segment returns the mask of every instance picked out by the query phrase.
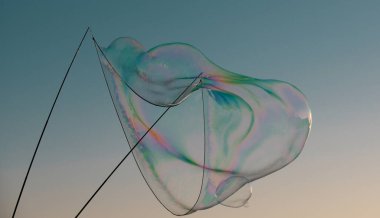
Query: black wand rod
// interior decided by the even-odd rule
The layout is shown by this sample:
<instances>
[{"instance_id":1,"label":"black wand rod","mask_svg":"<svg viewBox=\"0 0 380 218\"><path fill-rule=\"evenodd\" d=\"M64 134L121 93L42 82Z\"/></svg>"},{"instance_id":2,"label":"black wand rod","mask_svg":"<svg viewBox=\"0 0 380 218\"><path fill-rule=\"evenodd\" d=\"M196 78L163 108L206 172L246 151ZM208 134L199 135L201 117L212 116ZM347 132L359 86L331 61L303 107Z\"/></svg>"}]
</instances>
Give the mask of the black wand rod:
<instances>
[{"instance_id":1,"label":"black wand rod","mask_svg":"<svg viewBox=\"0 0 380 218\"><path fill-rule=\"evenodd\" d=\"M33 164L38 150L42 139L49 121L52 113L55 107L57 101L62 89L67 77L70 70L79 51L86 36L90 29L88 26L80 42L79 46L78 46L74 55L71 61L64 77L62 81L58 91L51 108L43 128L38 141L35 149L30 163L25 177L20 191L19 194L13 213L12 218L14 218L18 208L19 204L21 198L27 181L30 173L31 168Z\"/></svg>"}]
</instances>

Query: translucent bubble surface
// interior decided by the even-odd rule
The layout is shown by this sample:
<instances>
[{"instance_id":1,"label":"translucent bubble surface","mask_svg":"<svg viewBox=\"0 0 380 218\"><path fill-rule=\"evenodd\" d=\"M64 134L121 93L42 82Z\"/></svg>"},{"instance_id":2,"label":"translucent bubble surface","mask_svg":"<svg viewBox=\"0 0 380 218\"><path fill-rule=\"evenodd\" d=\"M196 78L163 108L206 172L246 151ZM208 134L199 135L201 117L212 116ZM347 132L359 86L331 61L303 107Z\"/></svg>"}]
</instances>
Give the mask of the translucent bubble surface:
<instances>
[{"instance_id":1,"label":"translucent bubble surface","mask_svg":"<svg viewBox=\"0 0 380 218\"><path fill-rule=\"evenodd\" d=\"M222 205L235 208L241 207L247 204L252 195L252 187L250 183L249 185L249 180L246 178L238 176L232 176L220 183L216 190L216 197L220 203Z\"/></svg>"},{"instance_id":2,"label":"translucent bubble surface","mask_svg":"<svg viewBox=\"0 0 380 218\"><path fill-rule=\"evenodd\" d=\"M304 95L294 86L286 82L275 80L261 80L228 71L210 61L195 47L182 43L163 44L146 51L137 40L129 38L118 38L107 47L100 50L102 66L112 98L128 142L132 147L147 132L150 127L165 110L169 110L141 141L133 152L134 157L142 175L153 193L165 208L175 215L183 215L212 207L220 203L234 207L243 206L252 194L243 191L243 195L238 195L238 200L229 201L239 189L248 183L281 169L295 159L300 153L306 141L311 125L311 113Z\"/></svg>"}]
</instances>

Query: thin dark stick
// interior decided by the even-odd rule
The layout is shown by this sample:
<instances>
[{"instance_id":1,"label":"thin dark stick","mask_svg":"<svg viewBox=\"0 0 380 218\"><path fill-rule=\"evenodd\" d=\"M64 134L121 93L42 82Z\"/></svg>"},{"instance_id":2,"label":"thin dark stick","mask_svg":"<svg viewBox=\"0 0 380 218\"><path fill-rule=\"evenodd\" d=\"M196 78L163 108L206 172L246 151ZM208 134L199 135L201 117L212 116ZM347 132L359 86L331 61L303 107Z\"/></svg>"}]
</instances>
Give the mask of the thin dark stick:
<instances>
[{"instance_id":1,"label":"thin dark stick","mask_svg":"<svg viewBox=\"0 0 380 218\"><path fill-rule=\"evenodd\" d=\"M45 131L51 115L56 103L69 72L75 59L84 40L89 30L88 26L73 57L67 70L59 89L49 113L49 114L44 125L43 129L41 133L32 158L30 163L20 191L13 213L12 218L14 218L24 189L27 180L32 166L36 155L38 150L43 136Z\"/></svg>"},{"instance_id":2,"label":"thin dark stick","mask_svg":"<svg viewBox=\"0 0 380 218\"><path fill-rule=\"evenodd\" d=\"M158 122L169 110L172 106L169 106L158 118L144 134L135 144L116 166L102 183L93 194L80 210L75 217L76 218L80 217L79 216L82 212L92 200L100 190L110 178L114 173L138 145L150 131ZM201 75L200 73L192 82L176 99L173 103L174 104L191 86ZM93 37L94 42L97 50L98 58L99 54L98 49L100 49L97 44L95 38ZM103 75L104 73L103 69L102 67Z\"/></svg>"}]
</instances>

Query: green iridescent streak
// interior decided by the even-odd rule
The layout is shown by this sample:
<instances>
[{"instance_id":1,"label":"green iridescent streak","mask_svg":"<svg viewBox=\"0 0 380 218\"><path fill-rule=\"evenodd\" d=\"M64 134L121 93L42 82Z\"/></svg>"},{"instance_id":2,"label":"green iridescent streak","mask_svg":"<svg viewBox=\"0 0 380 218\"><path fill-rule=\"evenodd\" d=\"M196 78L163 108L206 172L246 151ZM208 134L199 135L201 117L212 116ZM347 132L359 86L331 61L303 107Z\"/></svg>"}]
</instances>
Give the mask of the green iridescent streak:
<instances>
[{"instance_id":1,"label":"green iridescent streak","mask_svg":"<svg viewBox=\"0 0 380 218\"><path fill-rule=\"evenodd\" d=\"M203 197L202 202L204 205L208 205L213 203L214 201L215 203L216 197L213 193L210 193L206 191L207 194ZM210 182L208 182L205 188L205 190L209 190L209 186L212 185Z\"/></svg>"},{"instance_id":2,"label":"green iridescent streak","mask_svg":"<svg viewBox=\"0 0 380 218\"><path fill-rule=\"evenodd\" d=\"M214 124L212 128L217 132L221 133L222 131L223 138L222 142L223 146L223 152L225 157L229 156L228 155L229 149L232 146L234 150L238 151L239 149L234 146L241 144L244 139L248 136L254 124L254 114L252 109L250 105L240 97L232 93L224 91L216 90L208 90L209 96L215 101L217 106L218 104L222 109L214 108L214 112L217 113L218 110L222 110L229 113L227 119L219 119L223 116L221 114L214 114L211 116L218 116L218 118ZM230 140L228 140L234 129L236 129L241 122L242 117L241 115L243 108L247 110L250 114L250 123L248 127L245 131L241 133L239 138L234 139L233 145L230 144ZM226 158L218 158L215 166L221 166L226 165ZM233 168L230 172L236 171ZM245 155L241 153L240 155ZM218 170L219 172L222 170ZM244 118L248 119L247 117Z\"/></svg>"},{"instance_id":3,"label":"green iridescent streak","mask_svg":"<svg viewBox=\"0 0 380 218\"><path fill-rule=\"evenodd\" d=\"M286 82L277 80L269 79L263 80L254 78L228 71L220 67L219 67L221 72L223 72L223 76L215 76L213 75L203 79L204 82L203 85L204 88L210 88L212 87L217 88L226 84L247 85L252 85L260 88L266 92L268 94L283 103L284 103L282 99L275 92L271 90L270 86L276 83L283 83L291 86L299 91L298 89L291 84L290 84Z\"/></svg>"}]
</instances>

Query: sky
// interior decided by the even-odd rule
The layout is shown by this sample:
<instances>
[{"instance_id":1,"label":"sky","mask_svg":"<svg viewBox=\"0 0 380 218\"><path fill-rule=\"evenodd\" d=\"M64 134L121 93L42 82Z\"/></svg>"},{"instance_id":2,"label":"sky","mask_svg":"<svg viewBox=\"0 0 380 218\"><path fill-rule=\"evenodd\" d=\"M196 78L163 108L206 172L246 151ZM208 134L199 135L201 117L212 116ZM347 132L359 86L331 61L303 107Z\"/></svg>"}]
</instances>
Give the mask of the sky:
<instances>
[{"instance_id":1,"label":"sky","mask_svg":"<svg viewBox=\"0 0 380 218\"><path fill-rule=\"evenodd\" d=\"M228 217L303 218L375 218L380 216L380 148L379 144L380 108L379 98L380 90L380 2L367 0L272 1L233 0L172 0L48 1L20 1L0 0L0 202L0 218L10 217L28 165L44 123L61 81L84 31L89 25L100 44L106 47L115 37L130 36L137 39L148 48L167 42L185 42L196 46L214 62L229 70L257 78L283 80L294 84L307 96L313 115L313 124L309 138L300 157L283 169L252 183L253 195L247 206L238 209L219 206L192 214L190 218ZM21 201L16 217L34 218L49 217L73 217L105 177L129 149L112 105L91 40L86 38L68 78L44 136ZM134 162L129 158L80 216L84 218L121 217L145 218L149 217L164 218L173 216L160 205L143 180Z\"/></svg>"}]
</instances>

